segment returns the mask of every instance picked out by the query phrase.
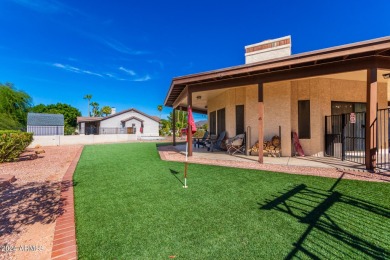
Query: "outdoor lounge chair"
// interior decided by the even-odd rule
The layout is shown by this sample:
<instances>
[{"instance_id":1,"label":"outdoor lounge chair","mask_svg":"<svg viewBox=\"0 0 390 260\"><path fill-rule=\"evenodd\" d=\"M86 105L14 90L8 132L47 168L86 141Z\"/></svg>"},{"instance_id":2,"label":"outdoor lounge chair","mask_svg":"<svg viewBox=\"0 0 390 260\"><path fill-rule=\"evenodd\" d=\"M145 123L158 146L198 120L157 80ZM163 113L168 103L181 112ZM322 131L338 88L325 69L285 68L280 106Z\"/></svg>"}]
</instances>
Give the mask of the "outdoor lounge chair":
<instances>
[{"instance_id":1,"label":"outdoor lounge chair","mask_svg":"<svg viewBox=\"0 0 390 260\"><path fill-rule=\"evenodd\" d=\"M212 141L209 142L208 147L208 151L214 152L213 151L215 150L213 149L222 150L221 144L224 139L226 135L226 131L222 131L224 132L221 132L216 140Z\"/></svg>"},{"instance_id":2,"label":"outdoor lounge chair","mask_svg":"<svg viewBox=\"0 0 390 260\"><path fill-rule=\"evenodd\" d=\"M240 134L238 135L237 135L233 138L231 138L226 141L227 152L232 155L237 154L235 153L240 153L244 154L245 150L245 134Z\"/></svg>"},{"instance_id":3,"label":"outdoor lounge chair","mask_svg":"<svg viewBox=\"0 0 390 260\"><path fill-rule=\"evenodd\" d=\"M209 138L209 132L206 130L202 138L201 139L197 138L195 138L194 146L195 148L197 144L198 148L201 146L204 147L206 146L208 138Z\"/></svg>"}]
</instances>

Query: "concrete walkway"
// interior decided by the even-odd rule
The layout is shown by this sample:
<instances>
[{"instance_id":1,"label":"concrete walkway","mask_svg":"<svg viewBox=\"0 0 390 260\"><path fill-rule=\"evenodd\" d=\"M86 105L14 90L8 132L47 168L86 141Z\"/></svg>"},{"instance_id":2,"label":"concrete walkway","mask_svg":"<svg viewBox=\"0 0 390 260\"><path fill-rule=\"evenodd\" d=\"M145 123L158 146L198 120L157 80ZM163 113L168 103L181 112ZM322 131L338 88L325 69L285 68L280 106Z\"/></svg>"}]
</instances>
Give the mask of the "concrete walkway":
<instances>
[{"instance_id":1,"label":"concrete walkway","mask_svg":"<svg viewBox=\"0 0 390 260\"><path fill-rule=\"evenodd\" d=\"M251 169L265 171L278 172L292 174L318 176L331 178L386 182L390 182L390 173L378 173L374 174L370 172L365 171L362 166L357 164L326 157L325 158L317 157L283 157L279 158L267 157L264 158L265 163L261 164L257 162L257 157L241 155L235 156L230 155L225 152L209 152L205 149L194 149L193 156L188 157L188 163L195 164L200 164L221 166L245 169ZM185 162L185 145L174 146L168 145L158 147L159 154L161 159L168 161Z\"/></svg>"},{"instance_id":2,"label":"concrete walkway","mask_svg":"<svg viewBox=\"0 0 390 260\"><path fill-rule=\"evenodd\" d=\"M318 157L309 156L305 157L264 157L264 164L276 165L293 166L315 167L318 168L333 168L340 169L344 170L365 171L364 165L359 164L347 161L341 161L340 159L328 157ZM210 152L205 148L201 148L193 147L193 157L198 159L205 158L203 159L225 160L229 161L256 162L258 161L258 156L248 156L240 154L230 155L224 151L218 151ZM181 153L185 155L186 145L182 144L175 147Z\"/></svg>"}]
</instances>

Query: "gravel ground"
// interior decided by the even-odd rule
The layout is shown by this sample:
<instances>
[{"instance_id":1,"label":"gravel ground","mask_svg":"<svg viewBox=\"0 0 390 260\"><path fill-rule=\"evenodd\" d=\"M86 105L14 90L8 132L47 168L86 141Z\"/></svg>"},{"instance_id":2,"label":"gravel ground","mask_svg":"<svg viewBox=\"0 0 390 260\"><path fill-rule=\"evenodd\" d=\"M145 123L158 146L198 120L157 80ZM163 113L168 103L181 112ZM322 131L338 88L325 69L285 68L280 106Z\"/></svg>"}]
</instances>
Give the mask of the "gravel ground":
<instances>
[{"instance_id":1,"label":"gravel ground","mask_svg":"<svg viewBox=\"0 0 390 260\"><path fill-rule=\"evenodd\" d=\"M294 174L318 176L324 177L348 179L368 181L385 182L390 182L390 173L379 173L373 174L368 172L339 170L335 168L318 168L312 167L292 166L269 164L260 164L256 162L248 162L228 160L217 160L213 159L188 157L188 162L192 163L223 166L249 169L253 169ZM172 146L162 146L158 148L161 159L171 161L185 162L185 156L178 151Z\"/></svg>"},{"instance_id":2,"label":"gravel ground","mask_svg":"<svg viewBox=\"0 0 390 260\"><path fill-rule=\"evenodd\" d=\"M0 259L50 259L56 219L63 212L61 206L63 203L60 198L61 181L63 176L77 153L83 147L80 145L72 146L46 147L37 149L46 151L38 155L37 159L29 159L31 154L34 154L34 149L28 149L26 153L22 154L20 161L16 162L0 164L0 174L5 174L14 175L17 181L8 186L0 190Z\"/></svg>"}]
</instances>

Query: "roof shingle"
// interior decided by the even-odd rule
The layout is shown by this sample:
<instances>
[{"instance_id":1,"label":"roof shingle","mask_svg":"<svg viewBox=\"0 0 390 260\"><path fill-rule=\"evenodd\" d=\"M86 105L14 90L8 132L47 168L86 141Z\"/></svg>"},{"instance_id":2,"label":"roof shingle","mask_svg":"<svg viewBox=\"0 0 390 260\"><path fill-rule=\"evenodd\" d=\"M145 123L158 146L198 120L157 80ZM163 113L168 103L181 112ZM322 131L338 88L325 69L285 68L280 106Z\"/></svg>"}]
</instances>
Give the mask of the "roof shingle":
<instances>
[{"instance_id":1,"label":"roof shingle","mask_svg":"<svg viewBox=\"0 0 390 260\"><path fill-rule=\"evenodd\" d=\"M64 116L61 114L53 114L35 113L28 113L27 118L27 125L32 126L64 126Z\"/></svg>"}]
</instances>

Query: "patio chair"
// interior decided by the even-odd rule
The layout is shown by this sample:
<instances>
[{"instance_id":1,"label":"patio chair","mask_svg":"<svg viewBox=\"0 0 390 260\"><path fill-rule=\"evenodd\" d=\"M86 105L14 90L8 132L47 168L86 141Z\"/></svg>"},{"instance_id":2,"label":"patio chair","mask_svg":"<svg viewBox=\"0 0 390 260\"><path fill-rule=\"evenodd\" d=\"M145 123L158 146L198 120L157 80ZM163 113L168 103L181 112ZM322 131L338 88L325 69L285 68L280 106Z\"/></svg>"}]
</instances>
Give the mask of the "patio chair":
<instances>
[{"instance_id":1,"label":"patio chair","mask_svg":"<svg viewBox=\"0 0 390 260\"><path fill-rule=\"evenodd\" d=\"M208 147L208 151L214 152L213 151L215 150L213 149L222 150L222 145L221 147L222 142L224 139L226 135L226 131L222 131L224 132L221 132L216 140L212 141L209 142Z\"/></svg>"},{"instance_id":2,"label":"patio chair","mask_svg":"<svg viewBox=\"0 0 390 260\"><path fill-rule=\"evenodd\" d=\"M201 139L197 138L195 138L194 146L195 148L197 144L198 148L201 147L199 146L206 147L207 141L209 137L209 132L206 130L202 138Z\"/></svg>"},{"instance_id":3,"label":"patio chair","mask_svg":"<svg viewBox=\"0 0 390 260\"><path fill-rule=\"evenodd\" d=\"M226 142L227 152L231 155L233 155L237 153L241 153L244 154L245 150L245 134L240 134L238 135L237 135L233 138L228 139Z\"/></svg>"}]
</instances>

